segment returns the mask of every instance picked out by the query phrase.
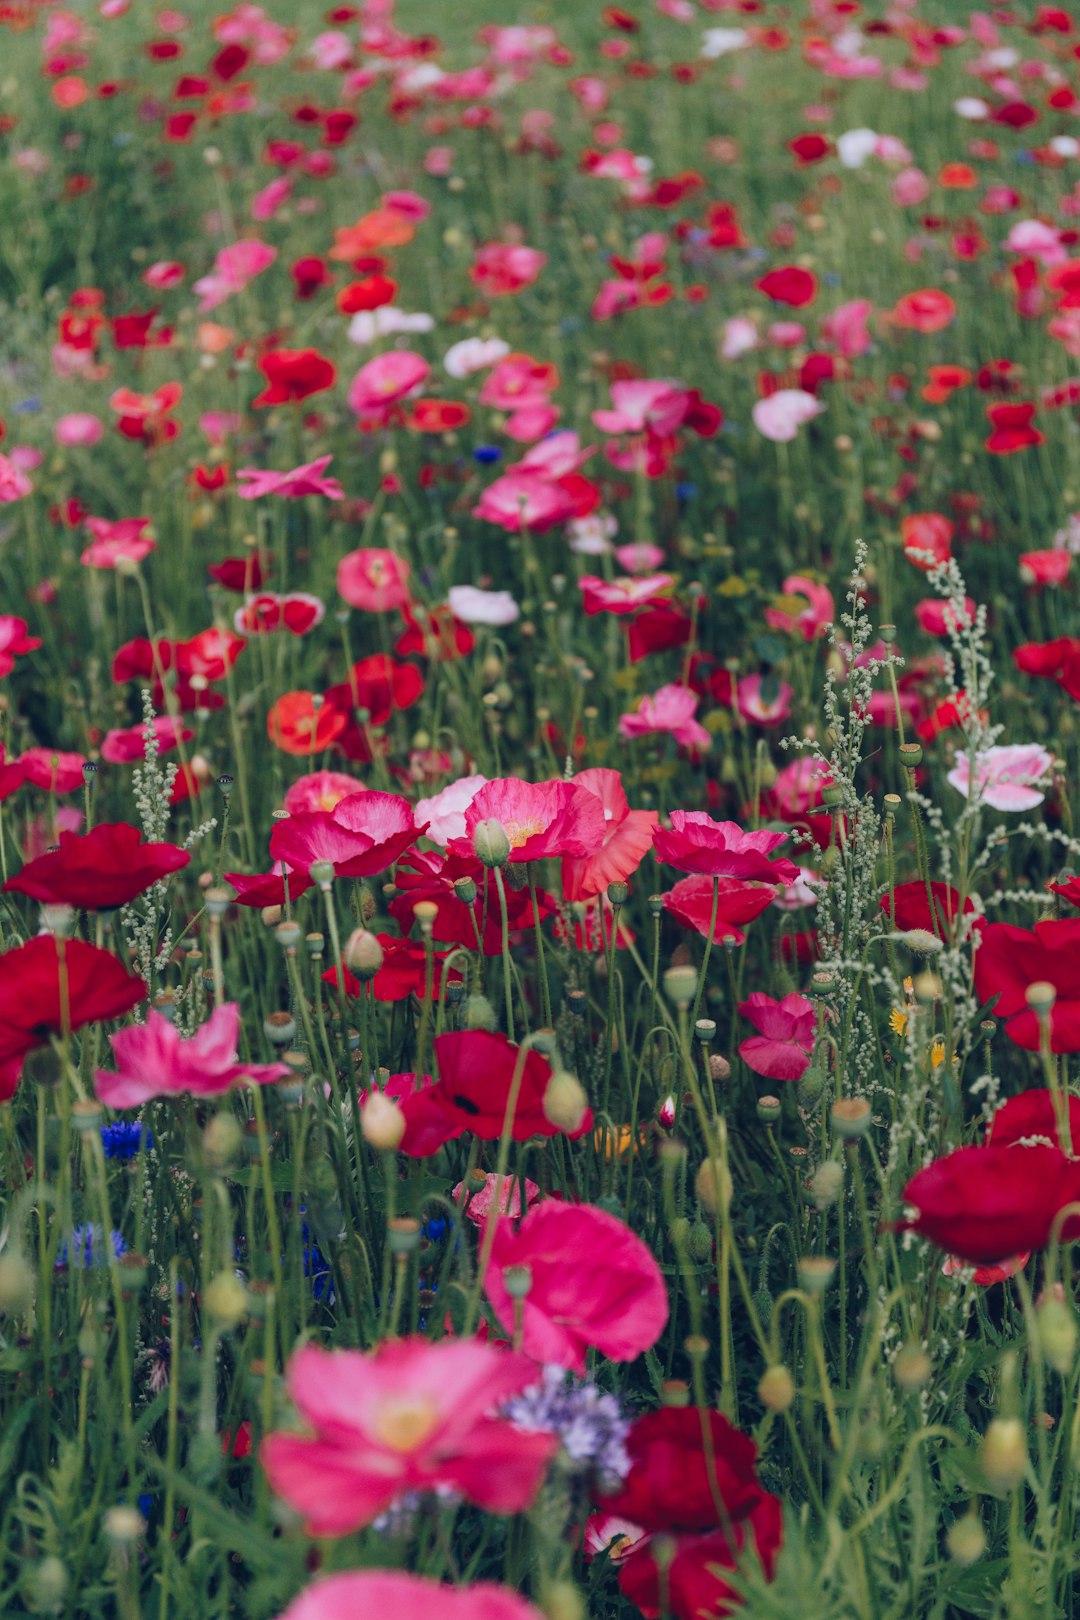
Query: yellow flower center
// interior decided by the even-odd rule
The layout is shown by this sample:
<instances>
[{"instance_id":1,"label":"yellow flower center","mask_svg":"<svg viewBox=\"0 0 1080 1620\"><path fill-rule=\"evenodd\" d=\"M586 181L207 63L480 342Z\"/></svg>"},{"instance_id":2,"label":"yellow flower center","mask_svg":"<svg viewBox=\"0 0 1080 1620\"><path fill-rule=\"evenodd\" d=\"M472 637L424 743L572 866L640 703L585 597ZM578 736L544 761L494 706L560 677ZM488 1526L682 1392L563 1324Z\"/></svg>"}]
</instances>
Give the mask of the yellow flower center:
<instances>
[{"instance_id":1,"label":"yellow flower center","mask_svg":"<svg viewBox=\"0 0 1080 1620\"><path fill-rule=\"evenodd\" d=\"M417 1450L439 1425L441 1414L438 1405L431 1397L404 1395L386 1401L379 1412L374 1428L375 1438L389 1449L403 1453Z\"/></svg>"},{"instance_id":2,"label":"yellow flower center","mask_svg":"<svg viewBox=\"0 0 1080 1620\"><path fill-rule=\"evenodd\" d=\"M544 830L542 820L534 819L522 822L512 821L503 824L509 844L512 849L520 848L532 837L539 834Z\"/></svg>"}]
</instances>

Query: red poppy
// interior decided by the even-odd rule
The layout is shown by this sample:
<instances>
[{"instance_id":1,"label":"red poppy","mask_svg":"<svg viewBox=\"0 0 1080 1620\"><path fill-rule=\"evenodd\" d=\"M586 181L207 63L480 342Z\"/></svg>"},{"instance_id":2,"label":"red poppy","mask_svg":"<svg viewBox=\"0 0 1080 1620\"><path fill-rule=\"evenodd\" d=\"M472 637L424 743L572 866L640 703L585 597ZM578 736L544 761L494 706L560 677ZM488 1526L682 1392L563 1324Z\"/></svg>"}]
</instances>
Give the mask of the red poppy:
<instances>
[{"instance_id":1,"label":"red poppy","mask_svg":"<svg viewBox=\"0 0 1080 1620\"><path fill-rule=\"evenodd\" d=\"M811 304L817 292L817 281L812 272L797 266L784 266L770 271L755 283L755 287L774 302L797 308Z\"/></svg>"},{"instance_id":2,"label":"red poppy","mask_svg":"<svg viewBox=\"0 0 1080 1620\"><path fill-rule=\"evenodd\" d=\"M270 741L284 752L293 755L311 755L320 753L331 745L346 729L347 717L325 700L316 708L314 695L306 690L284 693L271 707L267 716L267 731Z\"/></svg>"},{"instance_id":3,"label":"red poppy","mask_svg":"<svg viewBox=\"0 0 1080 1620\"><path fill-rule=\"evenodd\" d=\"M1041 919L1031 931L1007 924L992 924L985 927L975 959L974 974L976 992L982 1002L998 997L993 1016L1005 1019L1008 1038L1026 1051L1039 1051L1040 1027L1038 1015L1027 1006L1027 989L1034 982L1048 982L1058 993L1050 1015L1050 1047L1056 1053L1080 1052L1080 919ZM1027 1245L1019 1244L1009 1253L1015 1253Z\"/></svg>"},{"instance_id":4,"label":"red poppy","mask_svg":"<svg viewBox=\"0 0 1080 1620\"><path fill-rule=\"evenodd\" d=\"M795 157L799 167L805 167L824 160L831 154L832 146L828 138L820 134L811 132L798 135L786 144Z\"/></svg>"},{"instance_id":5,"label":"red poppy","mask_svg":"<svg viewBox=\"0 0 1080 1620\"><path fill-rule=\"evenodd\" d=\"M276 870L268 874L247 875L234 872L223 873L225 880L236 890L236 903L244 907L262 908L285 905L286 896L286 876ZM289 902L294 901L314 885L309 876L290 871L287 875L287 890Z\"/></svg>"},{"instance_id":6,"label":"red poppy","mask_svg":"<svg viewBox=\"0 0 1080 1620\"><path fill-rule=\"evenodd\" d=\"M926 401L933 404L945 403L956 390L969 386L974 379L972 372L966 368L958 365L932 365L927 368L928 382L921 391L921 397Z\"/></svg>"},{"instance_id":7,"label":"red poppy","mask_svg":"<svg viewBox=\"0 0 1080 1620\"><path fill-rule=\"evenodd\" d=\"M746 936L739 925L747 924L761 914L773 901L777 890L769 884L745 882L734 878L722 878L719 883L718 904L713 939L718 945L730 937L738 945L744 944ZM680 880L663 897L664 908L680 923L708 937L713 905L713 883L707 876L691 875Z\"/></svg>"},{"instance_id":8,"label":"red poppy","mask_svg":"<svg viewBox=\"0 0 1080 1620\"><path fill-rule=\"evenodd\" d=\"M512 1126L513 1140L525 1141L535 1136L553 1137L561 1133L544 1116L543 1100L552 1071L547 1061L538 1051L521 1049L501 1034L478 1031L463 1031L438 1036L433 1044L440 1077L437 1082L415 1088L398 1098L407 1122L400 1150L414 1157L430 1157L445 1143L469 1132L483 1141L497 1140L503 1131L512 1085L520 1067L519 1088ZM576 1137L592 1130L592 1111L588 1109Z\"/></svg>"},{"instance_id":9,"label":"red poppy","mask_svg":"<svg viewBox=\"0 0 1080 1620\"><path fill-rule=\"evenodd\" d=\"M258 358L258 369L266 379L268 386L251 402L256 408L301 401L334 385L337 375L335 364L314 349L309 348L299 350L275 349Z\"/></svg>"},{"instance_id":10,"label":"red poppy","mask_svg":"<svg viewBox=\"0 0 1080 1620\"><path fill-rule=\"evenodd\" d=\"M48 1044L51 1035L77 1030L92 1022L120 1017L147 997L147 987L143 979L131 976L114 954L73 938L61 943L49 935L42 935L0 956L0 1100L10 1099L16 1088L26 1054Z\"/></svg>"},{"instance_id":11,"label":"red poppy","mask_svg":"<svg viewBox=\"0 0 1080 1620\"><path fill-rule=\"evenodd\" d=\"M929 572L951 557L951 541L955 532L955 524L945 515L935 512L908 514L901 521L901 534L905 556L918 568L925 572Z\"/></svg>"},{"instance_id":12,"label":"red poppy","mask_svg":"<svg viewBox=\"0 0 1080 1620\"><path fill-rule=\"evenodd\" d=\"M1005 455L1044 443L1044 435L1031 425L1037 408L1035 404L1026 402L990 405L985 408L992 431L984 442L984 448L993 454Z\"/></svg>"},{"instance_id":13,"label":"red poppy","mask_svg":"<svg viewBox=\"0 0 1080 1620\"><path fill-rule=\"evenodd\" d=\"M337 308L342 314L350 315L363 311L372 311L393 302L398 290L396 280L381 274L374 274L350 283L339 291L336 297Z\"/></svg>"},{"instance_id":14,"label":"red poppy","mask_svg":"<svg viewBox=\"0 0 1080 1620\"><path fill-rule=\"evenodd\" d=\"M316 256L304 256L295 261L290 268L290 274L294 283L297 299L303 301L311 299L324 287L333 284L334 278L331 270L324 260Z\"/></svg>"},{"instance_id":15,"label":"red poppy","mask_svg":"<svg viewBox=\"0 0 1080 1620\"><path fill-rule=\"evenodd\" d=\"M960 894L945 883L931 882L929 899L926 884L919 880L898 885L880 898L880 907L887 917L891 914L896 928L901 931L922 930L932 933L947 942L953 938L961 912ZM974 916L976 907L968 895L964 900L962 911L965 917ZM981 928L984 922L980 917L974 926Z\"/></svg>"},{"instance_id":16,"label":"red poppy","mask_svg":"<svg viewBox=\"0 0 1080 1620\"><path fill-rule=\"evenodd\" d=\"M44 904L64 904L87 909L112 909L125 904L163 878L189 864L190 853L169 843L143 843L140 830L126 823L102 824L83 835L60 831L58 848L29 861L19 873L4 884L5 891L22 893Z\"/></svg>"},{"instance_id":17,"label":"red poppy","mask_svg":"<svg viewBox=\"0 0 1080 1620\"><path fill-rule=\"evenodd\" d=\"M973 1264L989 1264L1047 1246L1057 1215L1068 1204L1080 1199L1080 1162L1069 1158L1055 1145L963 1147L926 1166L909 1181L902 1196L918 1213L900 1227L916 1231L937 1246ZM1080 1219L1066 1220L1063 1236L1071 1240L1080 1228Z\"/></svg>"},{"instance_id":18,"label":"red poppy","mask_svg":"<svg viewBox=\"0 0 1080 1620\"><path fill-rule=\"evenodd\" d=\"M1070 1094L1067 1099L1071 1141L1068 1145L1060 1139L1059 1118L1054 1097L1048 1089L1034 1088L1008 1100L994 1112L987 1131L986 1144L999 1147L1028 1144L1040 1138L1067 1151L1080 1149L1080 1098Z\"/></svg>"},{"instance_id":19,"label":"red poppy","mask_svg":"<svg viewBox=\"0 0 1080 1620\"><path fill-rule=\"evenodd\" d=\"M476 950L478 937L483 955L500 955L503 945L501 913L496 884L489 869L471 854L441 856L437 852L409 851L394 872L399 893L386 907L404 933L414 925L413 908L418 901L428 901L438 908L431 928L434 940ZM505 886L508 928L511 939L520 931L534 928L532 894L528 887L518 890ZM537 909L541 922L556 914L559 909L553 896L542 888L536 888ZM468 905L455 885L463 880L470 880L476 885L476 897Z\"/></svg>"},{"instance_id":20,"label":"red poppy","mask_svg":"<svg viewBox=\"0 0 1080 1620\"><path fill-rule=\"evenodd\" d=\"M650 1541L638 1546L619 1565L619 1590L646 1616L658 1616L667 1605L675 1620L700 1620L701 1615L720 1616L732 1613L740 1604L740 1594L723 1578L723 1571L734 1569L750 1540L767 1579L772 1579L783 1533L782 1507L779 1498L763 1493L760 1500L743 1521L702 1535L674 1535L669 1538L671 1555L663 1576Z\"/></svg>"},{"instance_id":21,"label":"red poppy","mask_svg":"<svg viewBox=\"0 0 1080 1620\"><path fill-rule=\"evenodd\" d=\"M602 1498L605 1510L654 1532L707 1532L715 1529L722 1509L730 1523L737 1523L753 1511L765 1494L755 1473L756 1449L753 1441L717 1412L693 1407L665 1407L635 1419L626 1444L632 1467L617 1495ZM712 1442L707 1451L703 1440L707 1433Z\"/></svg>"},{"instance_id":22,"label":"red poppy","mask_svg":"<svg viewBox=\"0 0 1080 1620\"><path fill-rule=\"evenodd\" d=\"M654 832L654 852L658 861L687 873L777 884L794 882L798 875L798 868L789 860L768 858L789 835L765 831L746 832L734 822L716 822L707 813L676 810L670 816L671 828L657 827Z\"/></svg>"},{"instance_id":23,"label":"red poppy","mask_svg":"<svg viewBox=\"0 0 1080 1620\"><path fill-rule=\"evenodd\" d=\"M387 935L376 935L383 954L383 963L370 982L373 996L377 1001L398 1002L413 994L422 999L428 995L427 951L422 943ZM433 952L432 956L431 995L440 997L448 952ZM342 981L345 994L352 999L361 993L364 985L345 967ZM337 988L338 968L331 968L322 975L323 981ZM450 981L461 983L461 973L451 969Z\"/></svg>"},{"instance_id":24,"label":"red poppy","mask_svg":"<svg viewBox=\"0 0 1080 1620\"><path fill-rule=\"evenodd\" d=\"M898 300L891 313L891 319L894 325L926 334L935 333L950 325L956 314L956 304L949 295L938 289L927 287L903 296Z\"/></svg>"},{"instance_id":25,"label":"red poppy","mask_svg":"<svg viewBox=\"0 0 1080 1620\"><path fill-rule=\"evenodd\" d=\"M328 689L325 694L325 706L344 715L348 727L337 736L337 745L348 758L362 762L371 757L367 739L356 717L359 712L366 713L368 726L384 726L394 711L410 708L418 701L424 690L424 677L415 664L397 662L388 655L379 653L360 660L353 665L348 680Z\"/></svg>"}]
</instances>

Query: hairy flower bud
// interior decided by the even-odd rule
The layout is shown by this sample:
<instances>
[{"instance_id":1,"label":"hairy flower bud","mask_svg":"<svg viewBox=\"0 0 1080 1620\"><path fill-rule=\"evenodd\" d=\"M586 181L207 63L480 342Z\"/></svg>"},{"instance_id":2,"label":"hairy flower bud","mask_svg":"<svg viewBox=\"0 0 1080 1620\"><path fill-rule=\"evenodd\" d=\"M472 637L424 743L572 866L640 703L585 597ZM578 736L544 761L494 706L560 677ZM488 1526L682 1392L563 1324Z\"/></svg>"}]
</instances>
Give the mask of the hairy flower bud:
<instances>
[{"instance_id":1,"label":"hairy flower bud","mask_svg":"<svg viewBox=\"0 0 1080 1620\"><path fill-rule=\"evenodd\" d=\"M985 1478L991 1488L1008 1493L1021 1483L1026 1473L1028 1458L1026 1439L1022 1422L1016 1418L994 1418L983 1436L980 1448L980 1461Z\"/></svg>"},{"instance_id":2,"label":"hairy flower bud","mask_svg":"<svg viewBox=\"0 0 1080 1620\"><path fill-rule=\"evenodd\" d=\"M787 1411L794 1402L796 1391L794 1380L788 1368L780 1363L766 1369L758 1384L758 1396L767 1411L778 1414Z\"/></svg>"},{"instance_id":3,"label":"hairy flower bud","mask_svg":"<svg viewBox=\"0 0 1080 1620\"><path fill-rule=\"evenodd\" d=\"M1075 1315L1065 1302L1050 1295L1039 1304L1037 1315L1038 1339L1045 1359L1053 1369L1063 1376L1070 1372L1074 1364L1077 1345L1077 1329Z\"/></svg>"},{"instance_id":4,"label":"hairy flower bud","mask_svg":"<svg viewBox=\"0 0 1080 1620\"><path fill-rule=\"evenodd\" d=\"M702 1161L695 1178L695 1191L700 1204L712 1214L721 1209L725 1212L729 1209L733 1195L733 1185L731 1176L725 1164L719 1158L710 1158Z\"/></svg>"},{"instance_id":5,"label":"hairy flower bud","mask_svg":"<svg viewBox=\"0 0 1080 1620\"><path fill-rule=\"evenodd\" d=\"M404 1136L406 1125L405 1116L395 1100L374 1089L368 1096L361 1113L361 1129L364 1139L374 1148L381 1151L390 1151L396 1149Z\"/></svg>"},{"instance_id":6,"label":"hairy flower bud","mask_svg":"<svg viewBox=\"0 0 1080 1620\"><path fill-rule=\"evenodd\" d=\"M497 1021L494 1009L490 1001L481 994L473 994L466 998L463 1009L463 1024L467 1030L481 1030L492 1032L496 1029Z\"/></svg>"},{"instance_id":7,"label":"hairy flower bud","mask_svg":"<svg viewBox=\"0 0 1080 1620\"><path fill-rule=\"evenodd\" d=\"M588 1107L587 1094L577 1077L565 1071L557 1071L552 1074L545 1090L543 1101L543 1113L549 1123L570 1135L579 1130Z\"/></svg>"},{"instance_id":8,"label":"hairy flower bud","mask_svg":"<svg viewBox=\"0 0 1080 1620\"><path fill-rule=\"evenodd\" d=\"M507 863L510 853L510 843L505 829L499 821L493 818L478 822L474 830L473 839L474 852L484 865L490 868L502 867Z\"/></svg>"},{"instance_id":9,"label":"hairy flower bud","mask_svg":"<svg viewBox=\"0 0 1080 1620\"><path fill-rule=\"evenodd\" d=\"M364 929L356 929L350 935L345 945L344 958L346 967L363 983L375 977L383 963L383 950L376 936Z\"/></svg>"}]
</instances>

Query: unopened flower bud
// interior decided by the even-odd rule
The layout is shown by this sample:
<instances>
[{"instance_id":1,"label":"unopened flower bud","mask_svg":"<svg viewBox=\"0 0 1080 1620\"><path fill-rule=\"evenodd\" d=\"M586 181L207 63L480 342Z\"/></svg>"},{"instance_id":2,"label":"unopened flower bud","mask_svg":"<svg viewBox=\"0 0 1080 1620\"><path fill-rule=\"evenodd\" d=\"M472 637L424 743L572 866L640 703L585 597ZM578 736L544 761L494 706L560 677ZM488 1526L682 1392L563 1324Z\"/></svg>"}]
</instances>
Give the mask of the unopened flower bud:
<instances>
[{"instance_id":1,"label":"unopened flower bud","mask_svg":"<svg viewBox=\"0 0 1080 1620\"><path fill-rule=\"evenodd\" d=\"M799 1286L812 1296L817 1297L824 1293L831 1281L836 1269L836 1261L828 1256L804 1256L799 1260L797 1271Z\"/></svg>"},{"instance_id":2,"label":"unopened flower bud","mask_svg":"<svg viewBox=\"0 0 1080 1620\"><path fill-rule=\"evenodd\" d=\"M709 1060L709 1071L711 1079L715 1082L720 1083L727 1082L731 1076L731 1066L728 1060L720 1054L711 1054Z\"/></svg>"},{"instance_id":3,"label":"unopened flower bud","mask_svg":"<svg viewBox=\"0 0 1080 1620\"><path fill-rule=\"evenodd\" d=\"M464 1027L469 1030L484 1030L492 1033L496 1028L497 1021L494 1009L490 1001L481 994L474 994L467 997L463 1010L463 1019Z\"/></svg>"},{"instance_id":4,"label":"unopened flower bud","mask_svg":"<svg viewBox=\"0 0 1080 1620\"><path fill-rule=\"evenodd\" d=\"M404 1136L406 1125L405 1117L397 1101L374 1089L368 1096L361 1113L361 1132L369 1145L380 1151L390 1151L396 1149Z\"/></svg>"},{"instance_id":5,"label":"unopened flower bud","mask_svg":"<svg viewBox=\"0 0 1080 1620\"><path fill-rule=\"evenodd\" d=\"M12 1249L0 1254L0 1315L17 1313L29 1303L33 1295L34 1275L32 1268L18 1249Z\"/></svg>"},{"instance_id":6,"label":"unopened flower bud","mask_svg":"<svg viewBox=\"0 0 1080 1620\"><path fill-rule=\"evenodd\" d=\"M940 953L944 948L942 940L928 929L914 928L900 932L893 936L896 942L902 944L915 953L928 956Z\"/></svg>"},{"instance_id":7,"label":"unopened flower bud","mask_svg":"<svg viewBox=\"0 0 1080 1620\"><path fill-rule=\"evenodd\" d=\"M438 913L438 907L433 901L423 900L413 904L413 914L424 936L430 936Z\"/></svg>"},{"instance_id":8,"label":"unopened flower bud","mask_svg":"<svg viewBox=\"0 0 1080 1620\"><path fill-rule=\"evenodd\" d=\"M543 1099L543 1113L548 1122L569 1135L575 1134L580 1128L588 1107L587 1094L577 1077L565 1071L555 1071L548 1082Z\"/></svg>"},{"instance_id":9,"label":"unopened flower bud","mask_svg":"<svg viewBox=\"0 0 1080 1620\"><path fill-rule=\"evenodd\" d=\"M835 1160L827 1159L815 1171L810 1184L811 1200L820 1213L830 1207L836 1202L842 1189L844 1176L842 1164Z\"/></svg>"},{"instance_id":10,"label":"unopened flower bud","mask_svg":"<svg viewBox=\"0 0 1080 1620\"><path fill-rule=\"evenodd\" d=\"M767 1411L779 1414L788 1410L793 1403L796 1393L794 1381L790 1372L785 1365L777 1364L766 1369L758 1384L758 1396Z\"/></svg>"},{"instance_id":11,"label":"unopened flower bud","mask_svg":"<svg viewBox=\"0 0 1080 1620\"><path fill-rule=\"evenodd\" d=\"M941 1000L942 992L942 982L936 974L925 972L916 976L913 981L913 989L917 1001L924 1005L930 1005Z\"/></svg>"},{"instance_id":12,"label":"unopened flower bud","mask_svg":"<svg viewBox=\"0 0 1080 1620\"><path fill-rule=\"evenodd\" d=\"M227 1328L236 1326L248 1312L247 1291L238 1277L233 1272L221 1271L212 1279L203 1294L203 1304L210 1315Z\"/></svg>"},{"instance_id":13,"label":"unopened flower bud","mask_svg":"<svg viewBox=\"0 0 1080 1620\"><path fill-rule=\"evenodd\" d=\"M384 953L377 937L364 929L357 929L351 933L345 945L344 956L346 966L361 982L367 982L376 975L382 966Z\"/></svg>"},{"instance_id":14,"label":"unopened flower bud","mask_svg":"<svg viewBox=\"0 0 1080 1620\"><path fill-rule=\"evenodd\" d=\"M703 1263L710 1259L713 1253L714 1239L713 1232L705 1222L700 1220L690 1223L687 1234L686 1244L690 1259L699 1264Z\"/></svg>"},{"instance_id":15,"label":"unopened flower bud","mask_svg":"<svg viewBox=\"0 0 1080 1620\"><path fill-rule=\"evenodd\" d=\"M946 1535L946 1543L950 1557L957 1563L965 1566L975 1563L984 1553L986 1546L986 1536L980 1521L974 1512L968 1512L953 1522Z\"/></svg>"},{"instance_id":16,"label":"unopened flower bud","mask_svg":"<svg viewBox=\"0 0 1080 1620\"><path fill-rule=\"evenodd\" d=\"M202 1141L204 1155L210 1165L216 1168L222 1168L230 1164L239 1154L243 1143L243 1132L235 1116L226 1109L211 1118L204 1130Z\"/></svg>"},{"instance_id":17,"label":"unopened flower bud","mask_svg":"<svg viewBox=\"0 0 1080 1620\"><path fill-rule=\"evenodd\" d=\"M396 1256L406 1256L414 1252L419 1248L421 1237L420 1223L414 1217L398 1217L387 1222L387 1237L391 1253Z\"/></svg>"},{"instance_id":18,"label":"unopened flower bud","mask_svg":"<svg viewBox=\"0 0 1080 1620\"><path fill-rule=\"evenodd\" d=\"M547 1620L587 1620L588 1613L584 1597L575 1585L569 1580L557 1580L549 1584L542 1590L540 1601L542 1611Z\"/></svg>"},{"instance_id":19,"label":"unopened flower bud","mask_svg":"<svg viewBox=\"0 0 1080 1620\"><path fill-rule=\"evenodd\" d=\"M1023 1426L1019 1418L994 1418L983 1436L980 1448L980 1460L984 1476L991 1488L1004 1492L1012 1491L1024 1479L1028 1461L1027 1445Z\"/></svg>"},{"instance_id":20,"label":"unopened flower bud","mask_svg":"<svg viewBox=\"0 0 1080 1620\"><path fill-rule=\"evenodd\" d=\"M473 840L474 852L484 865L490 868L502 867L507 863L510 853L510 843L505 829L497 819L489 818L478 823L474 829Z\"/></svg>"},{"instance_id":21,"label":"unopened flower bud","mask_svg":"<svg viewBox=\"0 0 1080 1620\"><path fill-rule=\"evenodd\" d=\"M57 1555L46 1555L32 1571L29 1584L35 1613L59 1613L64 1609L70 1581L68 1569Z\"/></svg>"},{"instance_id":22,"label":"unopened flower bud","mask_svg":"<svg viewBox=\"0 0 1080 1620\"><path fill-rule=\"evenodd\" d=\"M1074 1313L1064 1301L1049 1295L1040 1304L1037 1311L1038 1340L1045 1359L1054 1370L1064 1376L1073 1369L1077 1345L1077 1327Z\"/></svg>"},{"instance_id":23,"label":"unopened flower bud","mask_svg":"<svg viewBox=\"0 0 1080 1620\"><path fill-rule=\"evenodd\" d=\"M909 1393L914 1392L925 1386L932 1374L932 1363L926 1351L919 1344L907 1344L900 1348L893 1361L893 1375L900 1389Z\"/></svg>"},{"instance_id":24,"label":"unopened flower bud","mask_svg":"<svg viewBox=\"0 0 1080 1620\"><path fill-rule=\"evenodd\" d=\"M103 1527L107 1538L117 1546L125 1546L133 1544L141 1537L147 1528L145 1520L135 1507L122 1504L111 1508L104 1514Z\"/></svg>"},{"instance_id":25,"label":"unopened flower bud","mask_svg":"<svg viewBox=\"0 0 1080 1620\"><path fill-rule=\"evenodd\" d=\"M727 1166L718 1158L710 1158L702 1161L695 1178L695 1191L700 1204L712 1214L721 1209L725 1214L730 1207L733 1194L733 1182Z\"/></svg>"}]
</instances>

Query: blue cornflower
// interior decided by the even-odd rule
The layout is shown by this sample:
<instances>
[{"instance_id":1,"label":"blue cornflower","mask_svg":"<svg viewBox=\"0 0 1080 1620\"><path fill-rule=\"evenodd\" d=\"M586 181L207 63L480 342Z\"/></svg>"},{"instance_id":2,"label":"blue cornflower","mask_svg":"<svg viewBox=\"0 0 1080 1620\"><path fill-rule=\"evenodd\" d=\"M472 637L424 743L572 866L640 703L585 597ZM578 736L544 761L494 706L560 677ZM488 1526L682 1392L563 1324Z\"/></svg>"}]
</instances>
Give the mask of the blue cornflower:
<instances>
[{"instance_id":1,"label":"blue cornflower","mask_svg":"<svg viewBox=\"0 0 1080 1620\"><path fill-rule=\"evenodd\" d=\"M680 503L686 503L694 499L698 492L697 485L691 482L681 482L676 485L676 497Z\"/></svg>"},{"instance_id":2,"label":"blue cornflower","mask_svg":"<svg viewBox=\"0 0 1080 1620\"><path fill-rule=\"evenodd\" d=\"M149 1150L153 1144L152 1134L147 1127L136 1121L117 1121L99 1128L106 1158L126 1162L136 1157L142 1148Z\"/></svg>"},{"instance_id":3,"label":"blue cornflower","mask_svg":"<svg viewBox=\"0 0 1080 1620\"><path fill-rule=\"evenodd\" d=\"M473 459L482 465L489 465L497 462L502 459L503 452L498 446L488 445L479 445L473 451Z\"/></svg>"},{"instance_id":4,"label":"blue cornflower","mask_svg":"<svg viewBox=\"0 0 1080 1620\"><path fill-rule=\"evenodd\" d=\"M504 1404L501 1413L517 1427L531 1432L545 1430L559 1435L565 1456L576 1474L595 1472L603 1489L612 1491L629 1473L630 1461L626 1446L630 1425L615 1394L602 1392L590 1379L578 1379L560 1366L545 1366L541 1380Z\"/></svg>"},{"instance_id":5,"label":"blue cornflower","mask_svg":"<svg viewBox=\"0 0 1080 1620\"><path fill-rule=\"evenodd\" d=\"M13 408L15 415L27 415L39 413L42 408L42 402L39 396L30 396L16 403Z\"/></svg>"},{"instance_id":6,"label":"blue cornflower","mask_svg":"<svg viewBox=\"0 0 1080 1620\"><path fill-rule=\"evenodd\" d=\"M102 1229L99 1225L80 1224L73 1228L67 1240L61 1245L56 1262L56 1268L61 1269L69 1265L77 1269L89 1269L107 1264L107 1257L102 1240ZM127 1244L119 1232L114 1230L109 1234L114 1257L118 1259L127 1251Z\"/></svg>"}]
</instances>

